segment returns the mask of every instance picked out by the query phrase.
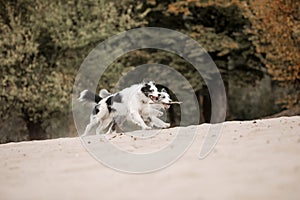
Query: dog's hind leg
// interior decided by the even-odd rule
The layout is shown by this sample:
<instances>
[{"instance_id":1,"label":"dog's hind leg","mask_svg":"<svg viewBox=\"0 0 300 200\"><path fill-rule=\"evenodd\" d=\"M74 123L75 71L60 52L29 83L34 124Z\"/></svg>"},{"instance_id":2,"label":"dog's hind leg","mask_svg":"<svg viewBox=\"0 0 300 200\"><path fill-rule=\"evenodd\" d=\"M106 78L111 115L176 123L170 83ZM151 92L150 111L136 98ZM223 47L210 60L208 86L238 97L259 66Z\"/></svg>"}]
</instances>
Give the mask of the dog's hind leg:
<instances>
[{"instance_id":1,"label":"dog's hind leg","mask_svg":"<svg viewBox=\"0 0 300 200\"><path fill-rule=\"evenodd\" d=\"M116 122L115 121L111 121L113 122L111 123L109 128L107 132L106 133L106 134L110 134L115 132L116 130Z\"/></svg>"},{"instance_id":2,"label":"dog's hind leg","mask_svg":"<svg viewBox=\"0 0 300 200\"><path fill-rule=\"evenodd\" d=\"M96 134L99 135L101 132L102 131L108 126L111 120L111 116L109 114L107 107L106 107L102 105L101 106L101 107L97 115L98 121L99 121L99 125L96 130Z\"/></svg>"},{"instance_id":3,"label":"dog's hind leg","mask_svg":"<svg viewBox=\"0 0 300 200\"><path fill-rule=\"evenodd\" d=\"M93 117L92 117L89 124L87 125L83 135L81 136L87 136L91 130L98 122L97 118Z\"/></svg>"},{"instance_id":4,"label":"dog's hind leg","mask_svg":"<svg viewBox=\"0 0 300 200\"><path fill-rule=\"evenodd\" d=\"M102 127L102 123L100 122L96 130L96 135L100 135L101 131L103 130Z\"/></svg>"}]
</instances>

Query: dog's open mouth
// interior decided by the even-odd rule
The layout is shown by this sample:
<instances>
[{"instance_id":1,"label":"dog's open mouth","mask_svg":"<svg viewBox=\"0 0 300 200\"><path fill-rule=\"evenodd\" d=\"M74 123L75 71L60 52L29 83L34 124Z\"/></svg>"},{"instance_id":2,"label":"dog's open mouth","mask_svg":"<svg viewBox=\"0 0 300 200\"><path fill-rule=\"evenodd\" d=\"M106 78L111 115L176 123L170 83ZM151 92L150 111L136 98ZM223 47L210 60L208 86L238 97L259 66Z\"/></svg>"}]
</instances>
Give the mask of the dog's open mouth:
<instances>
[{"instance_id":1,"label":"dog's open mouth","mask_svg":"<svg viewBox=\"0 0 300 200\"><path fill-rule=\"evenodd\" d=\"M154 102L157 102L158 101L158 97L151 95L149 95L150 99Z\"/></svg>"}]
</instances>

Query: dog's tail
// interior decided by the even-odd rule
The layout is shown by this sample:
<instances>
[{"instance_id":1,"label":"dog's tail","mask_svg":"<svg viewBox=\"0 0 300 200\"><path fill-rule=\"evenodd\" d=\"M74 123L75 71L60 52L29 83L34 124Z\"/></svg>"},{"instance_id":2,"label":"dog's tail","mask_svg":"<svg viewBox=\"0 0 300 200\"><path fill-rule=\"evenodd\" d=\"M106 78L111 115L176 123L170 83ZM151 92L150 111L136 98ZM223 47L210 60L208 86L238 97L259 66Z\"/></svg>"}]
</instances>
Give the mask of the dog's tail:
<instances>
[{"instance_id":1,"label":"dog's tail","mask_svg":"<svg viewBox=\"0 0 300 200\"><path fill-rule=\"evenodd\" d=\"M81 92L79 98L77 99L81 102L89 102L98 104L102 99L100 96L88 90L85 90Z\"/></svg>"},{"instance_id":2,"label":"dog's tail","mask_svg":"<svg viewBox=\"0 0 300 200\"><path fill-rule=\"evenodd\" d=\"M103 98L110 96L111 94L112 93L108 92L109 91L105 89L101 89L99 93L99 95L102 99Z\"/></svg>"}]
</instances>

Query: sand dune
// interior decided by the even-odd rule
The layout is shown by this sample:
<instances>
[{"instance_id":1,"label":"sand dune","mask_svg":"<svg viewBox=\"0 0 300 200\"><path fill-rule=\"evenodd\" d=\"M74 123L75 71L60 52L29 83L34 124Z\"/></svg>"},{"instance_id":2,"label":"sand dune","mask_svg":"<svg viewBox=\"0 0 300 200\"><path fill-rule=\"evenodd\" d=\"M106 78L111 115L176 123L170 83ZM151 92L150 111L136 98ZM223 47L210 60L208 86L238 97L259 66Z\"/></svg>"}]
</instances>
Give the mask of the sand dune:
<instances>
[{"instance_id":1,"label":"sand dune","mask_svg":"<svg viewBox=\"0 0 300 200\"><path fill-rule=\"evenodd\" d=\"M200 199L241 199L246 200L251 199L300 199L300 116L240 122L236 121L224 123L222 135L215 148L209 156L202 160L198 159L200 148L210 125L206 124L198 126L180 128L188 132L197 129L197 135L195 141L186 153L171 166L157 172L137 175L118 172L101 164L92 157L82 145L79 138L65 138L50 140L13 143L0 145L0 180L1 184L0 191L0 200L7 200L19 199L26 200L70 199L74 200L79 199L169 199ZM152 148L160 148L174 137L175 128L164 130L151 140L143 140L124 135L118 135L110 140L128 151L146 152ZM96 136L90 136L91 141Z\"/></svg>"}]
</instances>

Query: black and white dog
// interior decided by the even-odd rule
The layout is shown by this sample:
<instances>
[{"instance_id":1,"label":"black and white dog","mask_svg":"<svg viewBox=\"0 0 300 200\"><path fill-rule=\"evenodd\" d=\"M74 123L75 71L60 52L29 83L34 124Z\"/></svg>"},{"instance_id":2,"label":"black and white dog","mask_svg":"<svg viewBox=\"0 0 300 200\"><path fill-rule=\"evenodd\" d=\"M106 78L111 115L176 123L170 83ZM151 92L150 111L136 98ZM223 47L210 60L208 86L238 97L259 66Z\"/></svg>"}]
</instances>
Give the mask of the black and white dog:
<instances>
[{"instance_id":1,"label":"black and white dog","mask_svg":"<svg viewBox=\"0 0 300 200\"><path fill-rule=\"evenodd\" d=\"M164 113L160 110L164 110L169 108L172 101L169 94L167 92L165 88L162 88L158 93L158 99L143 105L143 107L140 111L139 113L146 124L152 128L154 127L159 128L166 128L170 126L171 125L158 118L161 117ZM115 117L109 130L108 133L115 130L116 126L121 127L123 123L126 119L126 116L115 116ZM100 92L99 97L104 98L112 94L105 89L101 89Z\"/></svg>"},{"instance_id":2,"label":"black and white dog","mask_svg":"<svg viewBox=\"0 0 300 200\"><path fill-rule=\"evenodd\" d=\"M164 110L169 108L172 101L170 98L169 94L167 92L163 87L161 91L159 91L159 96L157 100L153 102L151 102L147 105L145 107L141 112L141 115L145 122L151 127L162 128L166 128L170 126L170 124L169 123L165 123L163 120L159 119L164 113L160 110Z\"/></svg>"},{"instance_id":3,"label":"black and white dog","mask_svg":"<svg viewBox=\"0 0 300 200\"><path fill-rule=\"evenodd\" d=\"M87 126L83 135L87 135L90 131L92 127L99 123L98 127L96 130L96 134L98 134L105 129L111 124L122 124L126 119L138 125L143 129L151 129L151 127L147 125L143 119L142 114L146 111L144 111L151 103L155 103L159 98L159 94L158 90L153 81L146 83L136 84L124 89L117 93L111 94L107 91L101 91L100 94L102 97L87 90L82 91L79 98L79 101L84 101L96 103L90 117L90 122ZM163 124L165 128L170 124ZM154 121L156 120L154 117Z\"/></svg>"}]
</instances>

